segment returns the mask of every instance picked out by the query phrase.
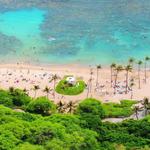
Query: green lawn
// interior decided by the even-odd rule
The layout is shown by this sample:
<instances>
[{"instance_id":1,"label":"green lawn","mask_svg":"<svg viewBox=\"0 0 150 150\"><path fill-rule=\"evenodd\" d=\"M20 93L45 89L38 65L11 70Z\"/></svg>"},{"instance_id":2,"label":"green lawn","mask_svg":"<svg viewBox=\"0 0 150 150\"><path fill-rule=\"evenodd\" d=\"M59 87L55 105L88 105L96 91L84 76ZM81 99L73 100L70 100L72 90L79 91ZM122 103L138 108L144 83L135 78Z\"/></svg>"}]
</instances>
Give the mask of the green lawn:
<instances>
[{"instance_id":1,"label":"green lawn","mask_svg":"<svg viewBox=\"0 0 150 150\"><path fill-rule=\"evenodd\" d=\"M56 87L56 89L55 89L57 93L65 95L77 95L83 92L85 88L85 82L81 80L78 80L74 86L73 84L73 86L68 84L67 82L66 84L66 78L64 78L64 79L60 81Z\"/></svg>"},{"instance_id":2,"label":"green lawn","mask_svg":"<svg viewBox=\"0 0 150 150\"><path fill-rule=\"evenodd\" d=\"M118 117L128 117L134 113L132 108L131 107L132 105L137 103L136 101L130 100L123 100L119 103L121 104L115 103L105 103L103 104L103 108L105 112L106 117L105 115L105 117L107 118L111 117L109 118Z\"/></svg>"}]
</instances>

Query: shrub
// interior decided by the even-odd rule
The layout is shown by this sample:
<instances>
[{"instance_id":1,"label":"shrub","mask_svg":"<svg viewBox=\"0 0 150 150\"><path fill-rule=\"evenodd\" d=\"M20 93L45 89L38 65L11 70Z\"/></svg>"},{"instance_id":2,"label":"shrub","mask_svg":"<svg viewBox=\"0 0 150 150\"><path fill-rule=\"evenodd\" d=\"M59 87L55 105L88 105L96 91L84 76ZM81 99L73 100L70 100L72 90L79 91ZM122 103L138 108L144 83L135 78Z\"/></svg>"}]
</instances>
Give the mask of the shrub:
<instances>
[{"instance_id":1,"label":"shrub","mask_svg":"<svg viewBox=\"0 0 150 150\"><path fill-rule=\"evenodd\" d=\"M7 115L11 115L13 113L11 109L3 106L4 105L0 105L0 116Z\"/></svg>"},{"instance_id":2,"label":"shrub","mask_svg":"<svg viewBox=\"0 0 150 150\"><path fill-rule=\"evenodd\" d=\"M65 133L65 127L60 124L56 123L47 122L42 120L38 120L34 122L32 122L31 127L30 129L32 133L28 139L28 141L29 141L33 144L44 144L49 141L56 137L61 139Z\"/></svg>"},{"instance_id":3,"label":"shrub","mask_svg":"<svg viewBox=\"0 0 150 150\"><path fill-rule=\"evenodd\" d=\"M24 140L28 138L30 134L31 134L29 129L30 125L29 123L25 122L20 120L20 121L16 119L17 120L15 120L12 122L6 123L8 124L3 124L1 125L1 129L5 131L9 131L13 133L13 137L14 135L17 139L21 140ZM17 123L17 127L16 125Z\"/></svg>"},{"instance_id":4,"label":"shrub","mask_svg":"<svg viewBox=\"0 0 150 150\"><path fill-rule=\"evenodd\" d=\"M12 150L43 150L45 149L41 146L37 145L33 145L29 143L24 143L17 146L17 147Z\"/></svg>"},{"instance_id":5,"label":"shrub","mask_svg":"<svg viewBox=\"0 0 150 150\"><path fill-rule=\"evenodd\" d=\"M12 107L14 106L13 102L12 97L9 93L9 92L4 90L0 90L0 104L3 104L5 106L13 108Z\"/></svg>"},{"instance_id":6,"label":"shrub","mask_svg":"<svg viewBox=\"0 0 150 150\"><path fill-rule=\"evenodd\" d=\"M100 102L94 99L87 99L80 103L76 111L78 115L70 114L52 114L54 115L44 117L40 115L31 114L26 112L22 113L16 112L10 109L0 105L0 149L3 150L45 150L72 150L107 150L135 149L144 150L149 149L150 143L150 122L149 116L141 120L130 120L124 121L120 123L112 123L106 122L104 123L100 121L103 116L101 104Z\"/></svg>"},{"instance_id":7,"label":"shrub","mask_svg":"<svg viewBox=\"0 0 150 150\"><path fill-rule=\"evenodd\" d=\"M100 102L101 101L99 101L95 99L86 99L80 103L79 104L75 113L81 116L82 119L86 121L86 122L87 123L83 124L84 127L91 128L95 130L99 128L99 126L101 123L101 118L105 117L104 116L104 111Z\"/></svg>"},{"instance_id":8,"label":"shrub","mask_svg":"<svg viewBox=\"0 0 150 150\"><path fill-rule=\"evenodd\" d=\"M43 116L52 114L53 113L56 111L56 107L54 103L45 97L40 97L36 99L35 100L30 102L27 107L26 110L27 111L33 113L35 113L43 115Z\"/></svg>"},{"instance_id":9,"label":"shrub","mask_svg":"<svg viewBox=\"0 0 150 150\"><path fill-rule=\"evenodd\" d=\"M82 116L82 115L87 114L92 114L93 116L97 115L99 118L103 118L104 116L104 111L100 101L99 101L95 99L90 98L88 99L83 100L81 103L80 102L77 108L76 113Z\"/></svg>"},{"instance_id":10,"label":"shrub","mask_svg":"<svg viewBox=\"0 0 150 150\"><path fill-rule=\"evenodd\" d=\"M128 117L134 113L133 109L130 107L137 102L135 101L127 100L123 100L119 103L121 104L115 103L104 103L103 106L105 113L105 117Z\"/></svg>"},{"instance_id":11,"label":"shrub","mask_svg":"<svg viewBox=\"0 0 150 150\"><path fill-rule=\"evenodd\" d=\"M78 130L79 126L81 123L80 117L76 115L70 114L54 114L50 116L44 118L45 121L49 121L55 123L59 123L61 124L67 128L67 132L72 133L72 131Z\"/></svg>"},{"instance_id":12,"label":"shrub","mask_svg":"<svg viewBox=\"0 0 150 150\"><path fill-rule=\"evenodd\" d=\"M37 119L41 118L41 116L39 115L32 114L27 112L25 113L15 112L13 116L17 118L18 119L30 122L35 121Z\"/></svg>"},{"instance_id":13,"label":"shrub","mask_svg":"<svg viewBox=\"0 0 150 150\"><path fill-rule=\"evenodd\" d=\"M31 101L31 97L30 97L23 91L19 89L15 89L15 90L10 91L10 93L12 97L13 104L16 106L25 106Z\"/></svg>"},{"instance_id":14,"label":"shrub","mask_svg":"<svg viewBox=\"0 0 150 150\"><path fill-rule=\"evenodd\" d=\"M0 149L3 150L12 150L14 147L15 149L15 146L21 141L17 139L13 134L13 133L7 130L6 131L2 129L0 131Z\"/></svg>"}]
</instances>

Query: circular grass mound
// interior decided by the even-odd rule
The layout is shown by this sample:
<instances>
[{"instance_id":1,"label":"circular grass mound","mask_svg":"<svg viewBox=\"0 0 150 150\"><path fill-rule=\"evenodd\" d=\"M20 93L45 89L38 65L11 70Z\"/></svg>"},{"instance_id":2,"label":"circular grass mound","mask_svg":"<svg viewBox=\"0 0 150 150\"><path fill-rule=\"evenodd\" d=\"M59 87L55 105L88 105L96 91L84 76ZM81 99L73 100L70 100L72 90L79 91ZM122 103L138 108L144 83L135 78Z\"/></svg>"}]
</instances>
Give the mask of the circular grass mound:
<instances>
[{"instance_id":1,"label":"circular grass mound","mask_svg":"<svg viewBox=\"0 0 150 150\"><path fill-rule=\"evenodd\" d=\"M83 92L85 88L85 86L86 86L84 81L80 80L76 81L76 83L74 85L70 84L66 81L66 78L64 78L64 79L60 81L56 87L56 89L55 89L57 93L65 95L77 95Z\"/></svg>"}]
</instances>

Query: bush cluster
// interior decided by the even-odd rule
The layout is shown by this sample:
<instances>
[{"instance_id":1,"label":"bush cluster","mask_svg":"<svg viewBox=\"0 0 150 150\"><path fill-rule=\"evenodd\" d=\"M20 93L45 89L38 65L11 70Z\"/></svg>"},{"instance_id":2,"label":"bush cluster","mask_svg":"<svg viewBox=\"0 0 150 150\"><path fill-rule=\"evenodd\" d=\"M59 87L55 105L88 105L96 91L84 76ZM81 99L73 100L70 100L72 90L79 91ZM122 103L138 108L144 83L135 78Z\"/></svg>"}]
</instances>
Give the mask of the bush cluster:
<instances>
[{"instance_id":1,"label":"bush cluster","mask_svg":"<svg viewBox=\"0 0 150 150\"><path fill-rule=\"evenodd\" d=\"M120 123L116 123L102 122L102 119L108 116L108 111L111 112L110 108L106 108L105 104L101 104L101 102L95 99L86 99L80 102L75 109L74 113L70 114L66 114L58 113L56 105L51 101L45 97L40 97L36 99L32 99L22 91L18 90L10 91L6 91L0 90L0 103L3 105L0 105L0 149L3 150L133 150L137 149L142 150L146 150L150 149L150 117L148 116L141 120L127 120ZM113 107L124 109L131 107L135 102L125 100L118 104L106 104L109 105L113 105ZM18 107L25 110L23 112L17 112L12 109ZM115 108L111 110L115 113Z\"/></svg>"},{"instance_id":2,"label":"bush cluster","mask_svg":"<svg viewBox=\"0 0 150 150\"><path fill-rule=\"evenodd\" d=\"M125 100L123 100L119 103L121 104L115 103L104 103L103 106L105 113L105 117L111 118L115 117L113 118L118 117L128 117L134 113L134 109L133 111L132 106L133 105L137 103L137 101Z\"/></svg>"}]
</instances>

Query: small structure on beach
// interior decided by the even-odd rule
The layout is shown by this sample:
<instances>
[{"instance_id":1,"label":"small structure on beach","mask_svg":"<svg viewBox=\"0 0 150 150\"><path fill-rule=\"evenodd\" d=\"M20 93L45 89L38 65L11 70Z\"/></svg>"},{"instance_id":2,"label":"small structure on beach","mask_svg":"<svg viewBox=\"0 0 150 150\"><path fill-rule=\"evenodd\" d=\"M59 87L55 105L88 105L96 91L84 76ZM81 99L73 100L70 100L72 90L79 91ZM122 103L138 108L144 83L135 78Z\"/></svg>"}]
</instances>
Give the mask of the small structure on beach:
<instances>
[{"instance_id":1,"label":"small structure on beach","mask_svg":"<svg viewBox=\"0 0 150 150\"><path fill-rule=\"evenodd\" d=\"M75 85L76 83L76 78L71 76L69 77L67 77L66 80L68 84Z\"/></svg>"}]
</instances>

